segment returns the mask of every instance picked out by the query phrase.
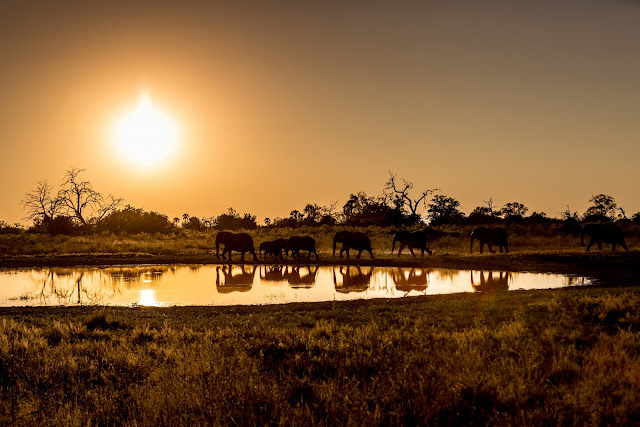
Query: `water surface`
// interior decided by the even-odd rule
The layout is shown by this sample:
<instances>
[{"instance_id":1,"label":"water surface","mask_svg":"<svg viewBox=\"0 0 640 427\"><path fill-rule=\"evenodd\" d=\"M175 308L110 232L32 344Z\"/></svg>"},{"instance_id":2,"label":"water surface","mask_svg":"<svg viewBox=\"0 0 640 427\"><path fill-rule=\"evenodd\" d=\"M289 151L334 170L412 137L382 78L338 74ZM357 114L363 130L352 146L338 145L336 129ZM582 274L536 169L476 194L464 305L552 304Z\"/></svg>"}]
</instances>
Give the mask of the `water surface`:
<instances>
[{"instance_id":1,"label":"water surface","mask_svg":"<svg viewBox=\"0 0 640 427\"><path fill-rule=\"evenodd\" d=\"M485 292L524 289L542 289L591 284L588 278L554 274L475 271L436 268L372 267L341 266L186 265L155 265L151 266L129 266L54 268L28 268L0 270L0 306L108 305L143 306L200 305L242 305L299 302L337 301L374 298L395 298L464 292Z\"/></svg>"}]
</instances>

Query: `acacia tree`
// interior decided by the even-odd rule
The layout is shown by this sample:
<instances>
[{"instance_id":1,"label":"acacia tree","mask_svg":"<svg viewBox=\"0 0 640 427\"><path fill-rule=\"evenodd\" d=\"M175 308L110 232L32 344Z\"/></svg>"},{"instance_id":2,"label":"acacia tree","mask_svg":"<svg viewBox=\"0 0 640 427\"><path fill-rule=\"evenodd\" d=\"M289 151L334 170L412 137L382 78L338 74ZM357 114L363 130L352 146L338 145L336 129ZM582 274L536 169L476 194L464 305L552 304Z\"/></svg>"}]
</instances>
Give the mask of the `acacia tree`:
<instances>
[{"instance_id":1,"label":"acacia tree","mask_svg":"<svg viewBox=\"0 0 640 427\"><path fill-rule=\"evenodd\" d=\"M414 187L413 183L401 178L402 184L398 184L397 175L390 171L389 171L390 176L384 187L383 193L392 199L393 203L401 210L408 210L411 216L418 217L417 211L421 203L425 209L427 206L427 197L439 190L438 188L424 190L421 195L417 198L410 196L410 192Z\"/></svg>"}]
</instances>

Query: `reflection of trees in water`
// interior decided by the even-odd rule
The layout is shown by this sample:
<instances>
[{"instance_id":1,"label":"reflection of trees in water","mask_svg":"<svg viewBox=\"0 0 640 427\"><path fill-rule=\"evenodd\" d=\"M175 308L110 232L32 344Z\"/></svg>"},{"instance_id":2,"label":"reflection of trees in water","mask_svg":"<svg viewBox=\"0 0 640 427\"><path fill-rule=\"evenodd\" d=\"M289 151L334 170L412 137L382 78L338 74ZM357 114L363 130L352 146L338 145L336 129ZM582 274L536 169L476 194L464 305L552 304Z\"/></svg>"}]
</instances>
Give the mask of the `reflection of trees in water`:
<instances>
[{"instance_id":1,"label":"reflection of trees in water","mask_svg":"<svg viewBox=\"0 0 640 427\"><path fill-rule=\"evenodd\" d=\"M374 269L374 267L348 266L341 266L339 267L333 267L333 280L336 291L343 293L356 292L362 292L368 290Z\"/></svg>"},{"instance_id":2,"label":"reflection of trees in water","mask_svg":"<svg viewBox=\"0 0 640 427\"><path fill-rule=\"evenodd\" d=\"M448 280L452 283L456 277L461 273L461 270L455 269L435 269L432 273L434 276L441 280Z\"/></svg>"},{"instance_id":3,"label":"reflection of trees in water","mask_svg":"<svg viewBox=\"0 0 640 427\"><path fill-rule=\"evenodd\" d=\"M58 305L81 304L96 304L103 300L104 295L102 291L98 286L90 289L82 285L85 277L85 270L52 268L52 269L37 271L32 271L32 279L35 286L35 291L23 294L19 299L26 300L36 301L40 304L44 305L48 305L53 303Z\"/></svg>"},{"instance_id":4,"label":"reflection of trees in water","mask_svg":"<svg viewBox=\"0 0 640 427\"><path fill-rule=\"evenodd\" d=\"M21 300L31 300L43 305L56 304L60 305L75 304L99 304L108 298L121 293L125 289L129 290L153 283L158 283L164 274L170 271L174 271L176 267L172 266L147 266L143 267L118 267L96 268L54 268L43 270L31 270L31 277L35 290L27 292L20 297Z\"/></svg>"},{"instance_id":5,"label":"reflection of trees in water","mask_svg":"<svg viewBox=\"0 0 640 427\"><path fill-rule=\"evenodd\" d=\"M178 268L175 266L147 266L143 267L113 267L100 269L100 272L110 279L109 281L119 286L123 286L127 289L135 288L141 284L158 283L161 279L163 275L169 272L174 272Z\"/></svg>"},{"instance_id":6,"label":"reflection of trees in water","mask_svg":"<svg viewBox=\"0 0 640 427\"><path fill-rule=\"evenodd\" d=\"M238 265L227 265L216 267L216 287L219 293L240 292L244 292L249 291L252 287L256 270L256 266Z\"/></svg>"},{"instance_id":7,"label":"reflection of trees in water","mask_svg":"<svg viewBox=\"0 0 640 427\"><path fill-rule=\"evenodd\" d=\"M585 277L575 276L568 276L567 278L566 276L566 281L565 286L581 286L590 285L592 284L590 280L589 279Z\"/></svg>"},{"instance_id":8,"label":"reflection of trees in water","mask_svg":"<svg viewBox=\"0 0 640 427\"><path fill-rule=\"evenodd\" d=\"M479 283L474 280L474 272L471 270L471 285L475 292L505 291L509 289L510 273L508 272L478 271L477 273L479 277Z\"/></svg>"},{"instance_id":9,"label":"reflection of trees in water","mask_svg":"<svg viewBox=\"0 0 640 427\"><path fill-rule=\"evenodd\" d=\"M317 266L290 266L285 268L284 273L284 277L292 288L309 288L315 285L317 275L319 267Z\"/></svg>"},{"instance_id":10,"label":"reflection of trees in water","mask_svg":"<svg viewBox=\"0 0 640 427\"><path fill-rule=\"evenodd\" d=\"M391 275L397 290L407 294L412 291L424 292L428 286L429 275L432 269L414 268L392 268Z\"/></svg>"}]
</instances>

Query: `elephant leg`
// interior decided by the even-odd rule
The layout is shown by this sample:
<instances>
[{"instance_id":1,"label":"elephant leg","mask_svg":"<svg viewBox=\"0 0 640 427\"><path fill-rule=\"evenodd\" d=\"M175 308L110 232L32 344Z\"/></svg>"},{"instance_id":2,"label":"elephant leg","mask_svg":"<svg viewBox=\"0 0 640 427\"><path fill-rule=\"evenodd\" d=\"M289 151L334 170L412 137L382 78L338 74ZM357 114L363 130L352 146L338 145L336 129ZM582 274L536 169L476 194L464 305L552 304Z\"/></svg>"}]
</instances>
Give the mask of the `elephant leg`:
<instances>
[{"instance_id":1,"label":"elephant leg","mask_svg":"<svg viewBox=\"0 0 640 427\"><path fill-rule=\"evenodd\" d=\"M480 253L482 254L484 249L485 243L482 241L480 241Z\"/></svg>"},{"instance_id":2,"label":"elephant leg","mask_svg":"<svg viewBox=\"0 0 640 427\"><path fill-rule=\"evenodd\" d=\"M602 242L603 241L599 240L597 242L599 250L602 250Z\"/></svg>"},{"instance_id":3,"label":"elephant leg","mask_svg":"<svg viewBox=\"0 0 640 427\"><path fill-rule=\"evenodd\" d=\"M615 251L616 249L616 242L613 242L612 245L612 251Z\"/></svg>"},{"instance_id":4,"label":"elephant leg","mask_svg":"<svg viewBox=\"0 0 640 427\"><path fill-rule=\"evenodd\" d=\"M244 262L245 255L245 251L242 251L241 254L241 262Z\"/></svg>"},{"instance_id":5,"label":"elephant leg","mask_svg":"<svg viewBox=\"0 0 640 427\"><path fill-rule=\"evenodd\" d=\"M413 250L413 249L412 245L408 245L410 252L413 258L414 257L416 256Z\"/></svg>"},{"instance_id":6,"label":"elephant leg","mask_svg":"<svg viewBox=\"0 0 640 427\"><path fill-rule=\"evenodd\" d=\"M346 258L349 259L350 257L350 247L347 247L345 251L346 251Z\"/></svg>"},{"instance_id":7,"label":"elephant leg","mask_svg":"<svg viewBox=\"0 0 640 427\"><path fill-rule=\"evenodd\" d=\"M401 254L403 249L404 249L405 245L404 243L401 243L399 249L398 256L399 258Z\"/></svg>"},{"instance_id":8,"label":"elephant leg","mask_svg":"<svg viewBox=\"0 0 640 427\"><path fill-rule=\"evenodd\" d=\"M256 261L258 260L258 257L256 255L255 250L251 250L251 253ZM275 260L275 254L272 254L272 256Z\"/></svg>"},{"instance_id":9,"label":"elephant leg","mask_svg":"<svg viewBox=\"0 0 640 427\"><path fill-rule=\"evenodd\" d=\"M489 244L487 245L489 250L491 253L495 253L495 250L493 250L493 245L491 244Z\"/></svg>"},{"instance_id":10,"label":"elephant leg","mask_svg":"<svg viewBox=\"0 0 640 427\"><path fill-rule=\"evenodd\" d=\"M359 250L357 256L356 254L356 259L360 259L362 251L363 250Z\"/></svg>"},{"instance_id":11,"label":"elephant leg","mask_svg":"<svg viewBox=\"0 0 640 427\"><path fill-rule=\"evenodd\" d=\"M371 249L369 249L368 252L369 252L372 259L374 258L374 257L373 253Z\"/></svg>"},{"instance_id":12,"label":"elephant leg","mask_svg":"<svg viewBox=\"0 0 640 427\"><path fill-rule=\"evenodd\" d=\"M624 241L623 239L619 244L627 251L629 251L629 250L625 242Z\"/></svg>"},{"instance_id":13,"label":"elephant leg","mask_svg":"<svg viewBox=\"0 0 640 427\"><path fill-rule=\"evenodd\" d=\"M595 240L592 236L587 246L586 251L589 251L591 247L595 242Z\"/></svg>"}]
</instances>

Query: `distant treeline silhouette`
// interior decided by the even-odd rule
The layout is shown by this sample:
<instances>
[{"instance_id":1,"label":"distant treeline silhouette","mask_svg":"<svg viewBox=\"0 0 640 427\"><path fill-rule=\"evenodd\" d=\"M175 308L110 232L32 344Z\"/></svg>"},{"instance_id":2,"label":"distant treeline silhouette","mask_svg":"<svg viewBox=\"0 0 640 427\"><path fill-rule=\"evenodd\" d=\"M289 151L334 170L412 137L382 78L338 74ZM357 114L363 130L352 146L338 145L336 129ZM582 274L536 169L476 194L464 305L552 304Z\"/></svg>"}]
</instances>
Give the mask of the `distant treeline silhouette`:
<instances>
[{"instance_id":1,"label":"distant treeline silhouette","mask_svg":"<svg viewBox=\"0 0 640 427\"><path fill-rule=\"evenodd\" d=\"M562 224L568 231L578 232L580 223L591 222L611 223L616 222L631 222L640 223L640 211L629 218L612 196L604 194L594 195L589 201L593 204L581 215L571 211L568 207L555 218L550 218L543 212L534 212L527 216L529 209L521 202L509 202L500 207L495 207L492 197L485 201L485 206L478 206L467 215L461 211L459 201L450 196L435 193L439 189L431 189L421 192L419 198L412 197L409 193L413 188L413 183L403 180L402 186L392 171L381 195L371 196L363 192L351 194L340 210L337 202L325 207L310 202L301 210L292 210L288 217L265 218L264 224L258 224L256 216L249 213L240 214L232 208L219 215L210 217L198 217L187 214L172 219L161 213L141 209L124 203L122 199L110 195L106 196L94 190L89 181L80 180L81 169L72 168L68 171L57 195L52 193L53 188L45 181L40 181L36 189L25 195L25 199L21 202L27 213L26 219L33 221L26 231L38 233L61 234L85 234L106 232L120 234L153 233L169 234L185 230L203 231L210 230L253 230L259 228L287 228L331 226L378 227L393 227L399 230L413 226L423 226L456 225L463 226L527 224ZM26 230L20 224L10 225L0 220L0 233L20 233ZM417 213L418 206L422 206L427 213L423 216Z\"/></svg>"}]
</instances>

